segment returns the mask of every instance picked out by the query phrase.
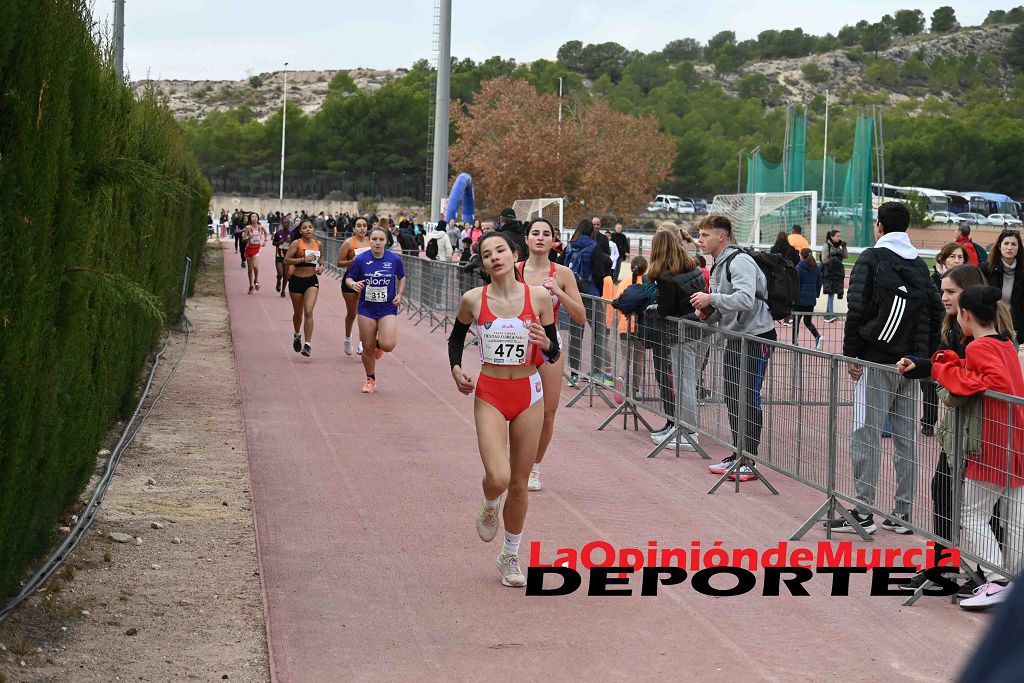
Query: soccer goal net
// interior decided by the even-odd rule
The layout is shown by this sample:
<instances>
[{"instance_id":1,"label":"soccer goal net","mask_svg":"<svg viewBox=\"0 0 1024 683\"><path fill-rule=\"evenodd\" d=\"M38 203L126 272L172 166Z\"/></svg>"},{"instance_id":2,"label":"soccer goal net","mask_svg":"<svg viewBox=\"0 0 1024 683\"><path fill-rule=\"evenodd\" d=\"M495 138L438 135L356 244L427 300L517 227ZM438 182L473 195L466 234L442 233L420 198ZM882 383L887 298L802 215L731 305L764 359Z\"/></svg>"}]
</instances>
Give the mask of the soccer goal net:
<instances>
[{"instance_id":1,"label":"soccer goal net","mask_svg":"<svg viewBox=\"0 0 1024 683\"><path fill-rule=\"evenodd\" d=\"M563 198L540 198L538 199L520 199L513 202L512 208L515 212L517 220L525 223L534 218L543 217L550 220L557 234L562 230L563 209Z\"/></svg>"},{"instance_id":2,"label":"soccer goal net","mask_svg":"<svg viewBox=\"0 0 1024 683\"><path fill-rule=\"evenodd\" d=\"M817 245L817 191L803 191L801 192L757 193L726 195L716 195L708 213L728 216L733 226L733 233L737 243L746 246L771 246L779 232L791 233L793 226L800 226L802 233L812 246Z\"/></svg>"}]
</instances>

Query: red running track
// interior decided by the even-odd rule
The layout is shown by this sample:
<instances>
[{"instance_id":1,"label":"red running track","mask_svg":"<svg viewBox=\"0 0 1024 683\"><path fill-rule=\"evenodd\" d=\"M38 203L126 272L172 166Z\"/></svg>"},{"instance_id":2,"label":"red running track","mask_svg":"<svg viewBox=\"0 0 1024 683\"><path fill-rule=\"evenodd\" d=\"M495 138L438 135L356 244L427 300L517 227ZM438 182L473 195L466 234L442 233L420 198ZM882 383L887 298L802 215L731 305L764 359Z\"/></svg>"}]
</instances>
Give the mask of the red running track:
<instances>
[{"instance_id":1,"label":"red running track","mask_svg":"<svg viewBox=\"0 0 1024 683\"><path fill-rule=\"evenodd\" d=\"M471 398L460 395L449 377L444 336L401 317L398 348L379 363L377 394L360 394L363 375L359 359L342 354L344 306L336 280L323 276L311 359L291 351L291 304L273 291L272 260L264 253L263 291L248 297L245 272L225 240L226 286L248 443L259 550L266 596L272 673L276 681L581 679L654 680L685 675L700 680L850 678L861 680L948 680L956 674L989 618L965 613L940 598L924 598L914 608L903 608L899 597L867 597L867 583L854 581L851 597L829 597L830 585L822 576L807 584L812 597L762 597L759 588L741 597L715 598L699 594L688 584L663 588L658 597L640 597L638 577L631 597L587 597L583 590L566 597L525 597L523 590L503 587L493 563L501 543L482 544L474 529L482 472L473 428ZM821 501L813 492L774 475L779 497L755 483L706 495L713 480L694 453L646 459L648 435L618 428L594 431L607 410L582 406L560 410L555 437L543 470L544 491L532 494L523 545L539 540L549 563L558 547L578 548L595 539L621 547L644 547L652 539L662 547L690 547L691 541L767 549L792 533ZM879 545L921 545L921 541L878 530ZM815 529L802 545L813 546L824 534Z\"/></svg>"}]
</instances>

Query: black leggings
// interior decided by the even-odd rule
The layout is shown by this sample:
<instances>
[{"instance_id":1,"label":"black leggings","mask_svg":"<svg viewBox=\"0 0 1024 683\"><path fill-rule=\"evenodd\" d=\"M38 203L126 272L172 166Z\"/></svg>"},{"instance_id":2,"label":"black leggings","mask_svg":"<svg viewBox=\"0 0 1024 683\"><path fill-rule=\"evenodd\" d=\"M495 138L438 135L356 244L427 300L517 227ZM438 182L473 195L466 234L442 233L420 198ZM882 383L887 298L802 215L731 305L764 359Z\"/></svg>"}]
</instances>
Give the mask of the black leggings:
<instances>
[{"instance_id":1,"label":"black leggings","mask_svg":"<svg viewBox=\"0 0 1024 683\"><path fill-rule=\"evenodd\" d=\"M821 336L812 321L812 316L808 315L800 315L804 324L811 333L816 340ZM793 309L794 313L806 312L808 313L813 312L813 306L794 306Z\"/></svg>"}]
</instances>

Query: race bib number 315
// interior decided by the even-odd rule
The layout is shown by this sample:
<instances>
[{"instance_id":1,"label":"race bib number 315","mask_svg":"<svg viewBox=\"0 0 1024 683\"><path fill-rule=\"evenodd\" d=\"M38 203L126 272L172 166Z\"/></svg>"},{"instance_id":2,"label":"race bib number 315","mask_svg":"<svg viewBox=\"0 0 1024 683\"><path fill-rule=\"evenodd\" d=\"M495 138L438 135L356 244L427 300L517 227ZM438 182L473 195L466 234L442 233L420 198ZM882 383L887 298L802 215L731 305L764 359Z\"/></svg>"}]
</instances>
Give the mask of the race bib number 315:
<instances>
[{"instance_id":1,"label":"race bib number 315","mask_svg":"<svg viewBox=\"0 0 1024 683\"><path fill-rule=\"evenodd\" d=\"M365 289L365 301L372 303L386 303L388 300L388 287L370 286Z\"/></svg>"}]
</instances>

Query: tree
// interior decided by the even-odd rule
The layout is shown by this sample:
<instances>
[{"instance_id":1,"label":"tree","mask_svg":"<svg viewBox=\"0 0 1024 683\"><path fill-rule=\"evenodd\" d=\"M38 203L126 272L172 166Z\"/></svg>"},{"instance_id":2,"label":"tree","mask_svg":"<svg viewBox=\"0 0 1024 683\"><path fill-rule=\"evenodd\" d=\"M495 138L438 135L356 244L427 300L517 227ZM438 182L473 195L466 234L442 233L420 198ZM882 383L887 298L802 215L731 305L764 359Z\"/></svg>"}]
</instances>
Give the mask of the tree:
<instances>
[{"instance_id":1,"label":"tree","mask_svg":"<svg viewBox=\"0 0 1024 683\"><path fill-rule=\"evenodd\" d=\"M936 33L942 33L949 32L959 27L954 8L950 6L943 6L938 8L932 13L931 20L931 32Z\"/></svg>"},{"instance_id":2,"label":"tree","mask_svg":"<svg viewBox=\"0 0 1024 683\"><path fill-rule=\"evenodd\" d=\"M851 47L860 43L861 37L861 30L854 26L844 25L838 32L836 37L840 44L846 47Z\"/></svg>"},{"instance_id":3,"label":"tree","mask_svg":"<svg viewBox=\"0 0 1024 683\"><path fill-rule=\"evenodd\" d=\"M1007 11L1003 10L990 10L982 24L985 25L992 25L1005 23Z\"/></svg>"},{"instance_id":4,"label":"tree","mask_svg":"<svg viewBox=\"0 0 1024 683\"><path fill-rule=\"evenodd\" d=\"M692 38L683 38L685 39L676 40L669 42L661 51L668 62L674 64L685 61L695 61L700 60L703 54L703 48L699 42Z\"/></svg>"},{"instance_id":5,"label":"tree","mask_svg":"<svg viewBox=\"0 0 1024 683\"><path fill-rule=\"evenodd\" d=\"M328 85L328 91L331 95L335 93L344 95L356 93L359 89L347 71L342 70L337 72L332 78Z\"/></svg>"},{"instance_id":6,"label":"tree","mask_svg":"<svg viewBox=\"0 0 1024 683\"><path fill-rule=\"evenodd\" d=\"M1024 23L1017 26L1008 38L1006 47L1004 51L1004 57L1008 63L1018 71L1024 72Z\"/></svg>"},{"instance_id":7,"label":"tree","mask_svg":"<svg viewBox=\"0 0 1024 683\"><path fill-rule=\"evenodd\" d=\"M574 71L582 71L582 55L583 45L581 41L574 40L565 43L559 48L556 54L557 60L563 63L570 69Z\"/></svg>"},{"instance_id":8,"label":"tree","mask_svg":"<svg viewBox=\"0 0 1024 683\"><path fill-rule=\"evenodd\" d=\"M713 63L716 58L718 51L727 45L735 45L736 37L734 31L721 31L708 40L704 53L705 59L709 62Z\"/></svg>"},{"instance_id":9,"label":"tree","mask_svg":"<svg viewBox=\"0 0 1024 683\"><path fill-rule=\"evenodd\" d=\"M746 55L742 48L734 44L726 44L717 51L714 63L716 72L720 74L735 72L746 60Z\"/></svg>"},{"instance_id":10,"label":"tree","mask_svg":"<svg viewBox=\"0 0 1024 683\"><path fill-rule=\"evenodd\" d=\"M768 79L763 73L754 73L743 76L737 84L739 97L745 99L750 98L763 99L768 96L770 91Z\"/></svg>"},{"instance_id":11,"label":"tree","mask_svg":"<svg viewBox=\"0 0 1024 683\"><path fill-rule=\"evenodd\" d=\"M661 132L653 116L633 117L614 111L605 100L580 107L557 126L557 96L539 93L525 81L498 79L484 82L471 105L453 106L452 118L459 140L449 148L450 165L473 175L479 203L489 207L508 206L516 198L536 196L566 196L566 219L571 222L591 213L639 211L648 197L666 178L677 154L672 138ZM630 150L629 163L623 163L622 150Z\"/></svg>"},{"instance_id":12,"label":"tree","mask_svg":"<svg viewBox=\"0 0 1024 683\"><path fill-rule=\"evenodd\" d=\"M891 32L882 22L869 25L862 33L861 44L864 50L868 52L872 52L877 56L878 52L885 49L891 45L892 39Z\"/></svg>"},{"instance_id":13,"label":"tree","mask_svg":"<svg viewBox=\"0 0 1024 683\"><path fill-rule=\"evenodd\" d=\"M821 67L816 62L807 62L802 67L802 72L805 78L810 82L815 84L825 82L830 78L831 74L828 70Z\"/></svg>"},{"instance_id":14,"label":"tree","mask_svg":"<svg viewBox=\"0 0 1024 683\"><path fill-rule=\"evenodd\" d=\"M898 35L905 36L911 36L919 34L924 31L926 23L926 19L922 11L918 10L898 10L893 17L894 32Z\"/></svg>"}]
</instances>

